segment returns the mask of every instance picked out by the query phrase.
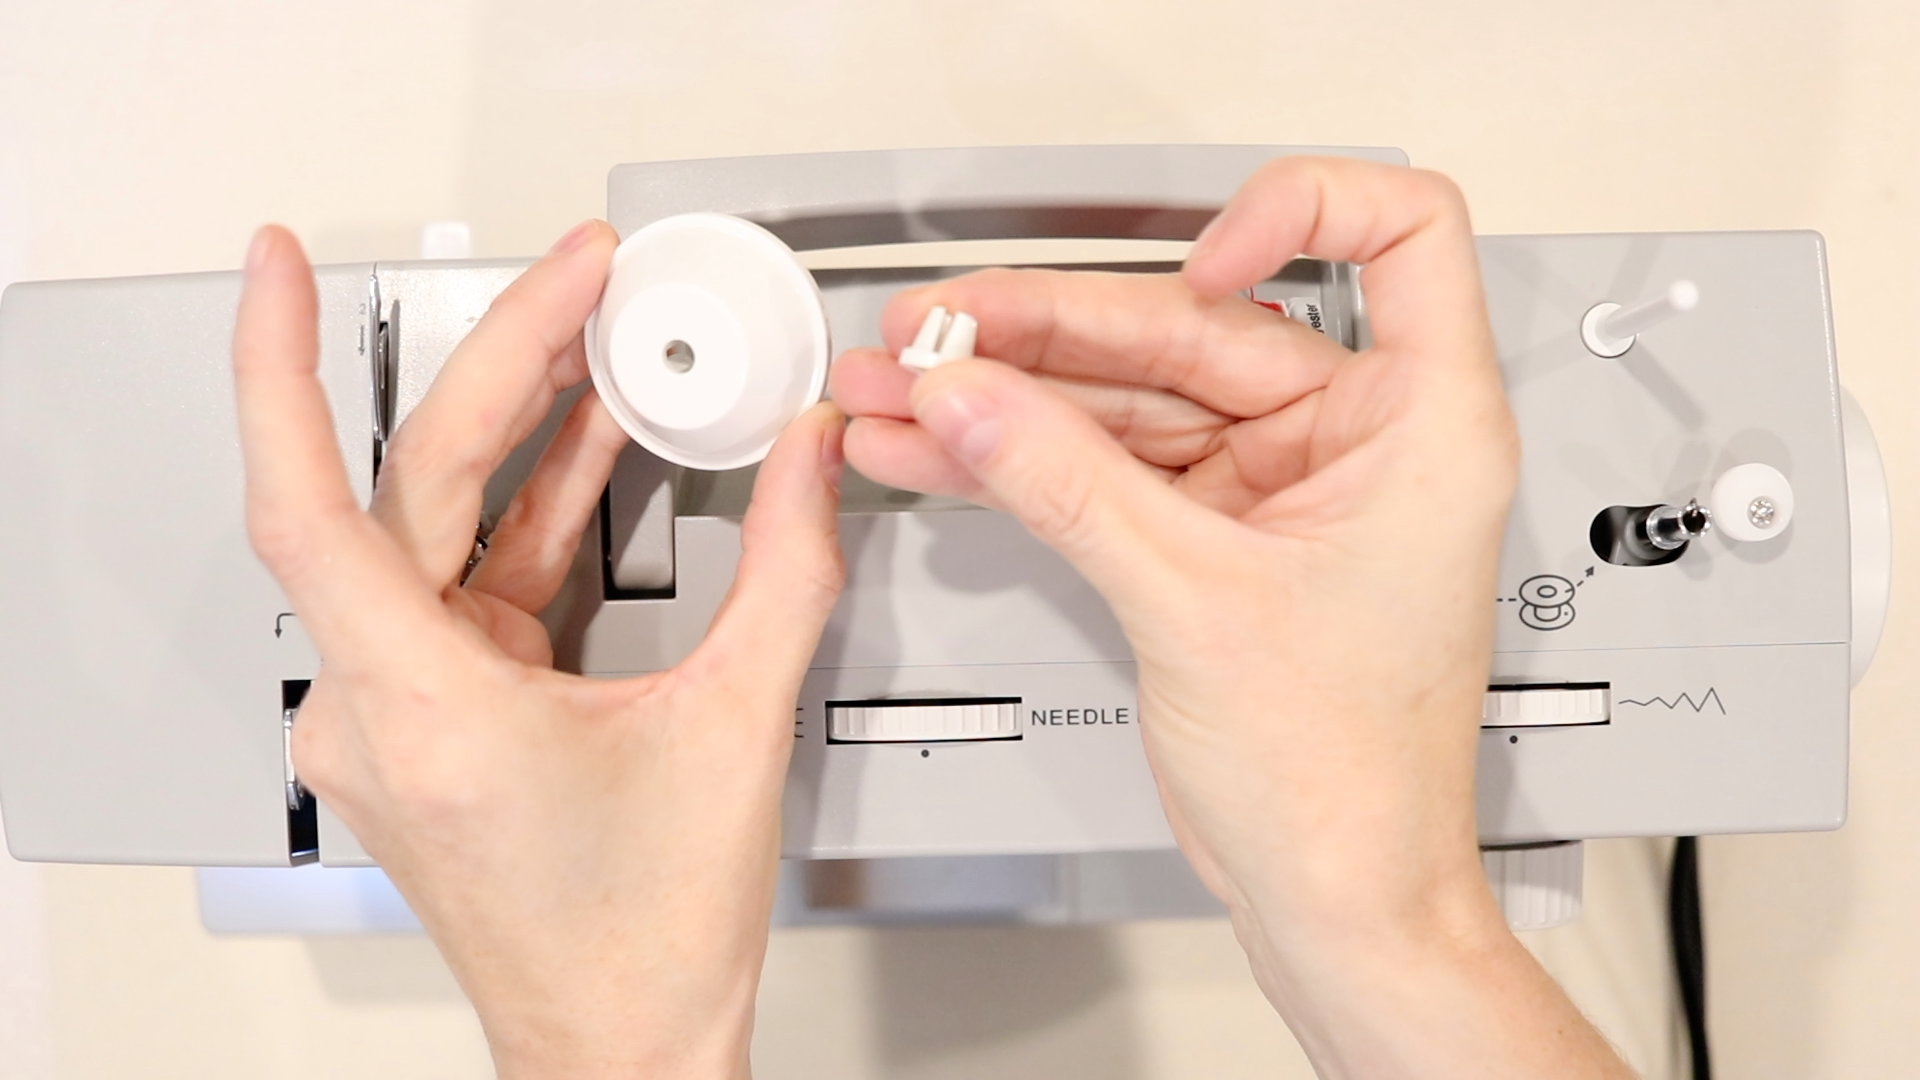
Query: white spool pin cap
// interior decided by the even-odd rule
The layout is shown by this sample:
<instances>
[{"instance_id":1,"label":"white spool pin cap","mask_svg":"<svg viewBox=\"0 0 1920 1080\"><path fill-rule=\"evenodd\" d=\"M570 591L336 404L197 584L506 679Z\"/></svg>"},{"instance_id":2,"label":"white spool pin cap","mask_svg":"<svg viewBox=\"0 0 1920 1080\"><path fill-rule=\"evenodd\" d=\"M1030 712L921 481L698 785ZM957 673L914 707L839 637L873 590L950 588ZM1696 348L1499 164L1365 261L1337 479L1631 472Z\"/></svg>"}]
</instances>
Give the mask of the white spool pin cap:
<instances>
[{"instance_id":1,"label":"white spool pin cap","mask_svg":"<svg viewBox=\"0 0 1920 1080\"><path fill-rule=\"evenodd\" d=\"M977 338L977 321L965 312L949 312L944 306L935 305L927 314L913 342L900 353L899 361L902 366L922 372L953 360L972 358Z\"/></svg>"},{"instance_id":2,"label":"white spool pin cap","mask_svg":"<svg viewBox=\"0 0 1920 1080\"><path fill-rule=\"evenodd\" d=\"M1714 529L1731 540L1743 542L1766 541L1783 534L1791 522L1794 510L1793 490L1788 480L1779 470L1761 463L1748 463L1729 469L1715 481L1708 500Z\"/></svg>"},{"instance_id":3,"label":"white spool pin cap","mask_svg":"<svg viewBox=\"0 0 1920 1080\"><path fill-rule=\"evenodd\" d=\"M786 425L822 397L830 356L827 320L815 280L780 239L756 224L725 215L697 213L664 218L639 230L618 245L600 305L587 321L585 335L589 368L595 387L616 421L637 442L662 459L709 472L739 468L760 462Z\"/></svg>"}]
</instances>

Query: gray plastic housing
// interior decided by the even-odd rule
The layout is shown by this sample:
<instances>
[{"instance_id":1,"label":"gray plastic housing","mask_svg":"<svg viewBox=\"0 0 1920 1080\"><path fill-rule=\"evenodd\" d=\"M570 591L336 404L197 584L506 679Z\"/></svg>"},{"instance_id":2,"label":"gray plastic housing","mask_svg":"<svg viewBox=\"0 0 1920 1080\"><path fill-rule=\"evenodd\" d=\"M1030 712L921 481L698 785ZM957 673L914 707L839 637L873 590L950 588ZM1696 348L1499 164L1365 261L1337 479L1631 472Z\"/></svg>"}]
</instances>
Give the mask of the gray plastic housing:
<instances>
[{"instance_id":1,"label":"gray plastic housing","mask_svg":"<svg viewBox=\"0 0 1920 1080\"><path fill-rule=\"evenodd\" d=\"M1480 830L1488 845L1612 836L1834 828L1845 812L1849 627L1848 505L1823 251L1813 233L1491 237L1479 242L1494 327L1523 438L1523 475L1503 550L1493 682L1609 684L1607 724L1484 731L1480 756ZM319 658L246 544L227 356L236 274L15 285L0 302L0 489L15 523L0 538L11 574L0 579L0 803L12 852L29 860L281 866L294 859L283 791L282 681L313 678ZM1002 514L851 481L841 522L850 582L802 688L785 809L785 855L797 858L1065 854L1169 849L1172 843L1138 739L1132 657L1102 600L1065 563ZM610 177L610 217L623 234L671 213L706 209L751 217L801 249L993 236L1188 239L1244 178L1283 147L1041 147L819 155L621 166ZM630 449L549 620L561 665L601 677L661 670L693 648L732 578L748 474L681 475ZM446 356L520 263L414 263L321 268L323 377L357 489L370 490L375 441L417 402ZM1700 495L1726 466L1767 462L1792 479L1800 505L1788 535L1764 545L1730 545L1710 535L1665 567L1621 567L1596 558L1587 531L1599 510ZM828 700L1018 696L1022 738L979 743L829 744L822 729ZM1697 282L1706 301L1609 362L1583 350L1578 320L1594 302L1634 300L1681 276ZM820 271L836 348L877 342L877 310L896 289L951 270ZM1298 263L1259 293L1264 300L1308 295L1340 315L1336 337L1365 344L1359 299L1339 269ZM1555 630L1523 619L1522 584L1549 573L1566 580L1577 614ZM330 864L365 863L355 839L320 807L319 857ZM488 487L497 513L547 434L540 432Z\"/></svg>"}]
</instances>

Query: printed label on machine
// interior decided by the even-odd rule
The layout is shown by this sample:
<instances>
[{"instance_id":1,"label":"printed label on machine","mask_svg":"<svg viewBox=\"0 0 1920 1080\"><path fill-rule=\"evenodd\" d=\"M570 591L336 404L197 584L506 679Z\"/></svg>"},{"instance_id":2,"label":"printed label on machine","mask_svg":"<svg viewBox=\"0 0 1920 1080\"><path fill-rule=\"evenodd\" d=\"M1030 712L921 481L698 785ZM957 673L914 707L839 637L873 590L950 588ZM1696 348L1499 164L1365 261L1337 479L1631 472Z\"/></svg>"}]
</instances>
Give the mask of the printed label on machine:
<instances>
[{"instance_id":1,"label":"printed label on machine","mask_svg":"<svg viewBox=\"0 0 1920 1080\"><path fill-rule=\"evenodd\" d=\"M1029 709L1029 722L1035 726L1070 727L1074 726L1127 725L1134 723L1135 710L1131 707L1085 707L1073 708Z\"/></svg>"}]
</instances>

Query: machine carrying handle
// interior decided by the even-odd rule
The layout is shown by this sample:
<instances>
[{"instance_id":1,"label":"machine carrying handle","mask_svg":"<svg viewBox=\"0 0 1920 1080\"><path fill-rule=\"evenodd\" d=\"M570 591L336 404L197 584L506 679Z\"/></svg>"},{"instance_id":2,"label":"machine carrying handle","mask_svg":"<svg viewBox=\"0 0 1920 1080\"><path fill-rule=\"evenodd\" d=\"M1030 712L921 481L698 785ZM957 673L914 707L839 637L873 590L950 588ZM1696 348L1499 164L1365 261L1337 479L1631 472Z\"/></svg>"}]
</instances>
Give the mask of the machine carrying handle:
<instances>
[{"instance_id":1,"label":"machine carrying handle","mask_svg":"<svg viewBox=\"0 0 1920 1080\"><path fill-rule=\"evenodd\" d=\"M1267 160L1292 155L1342 156L1404 166L1408 160L1401 150L1269 145L1096 145L924 149L801 154L619 165L609 174L609 220L623 236L664 217L698 210L731 214L762 224L794 250L928 241L1033 238L1192 240L1239 186Z\"/></svg>"}]
</instances>

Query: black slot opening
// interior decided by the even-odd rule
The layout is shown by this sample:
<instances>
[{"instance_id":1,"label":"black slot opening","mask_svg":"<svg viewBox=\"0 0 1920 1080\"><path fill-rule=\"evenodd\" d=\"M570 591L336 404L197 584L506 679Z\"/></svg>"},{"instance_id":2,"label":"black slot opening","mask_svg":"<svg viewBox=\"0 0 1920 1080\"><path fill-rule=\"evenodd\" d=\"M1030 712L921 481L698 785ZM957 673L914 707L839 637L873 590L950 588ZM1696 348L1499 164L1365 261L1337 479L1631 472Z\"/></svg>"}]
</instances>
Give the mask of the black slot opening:
<instances>
[{"instance_id":1,"label":"black slot opening","mask_svg":"<svg viewBox=\"0 0 1920 1080\"><path fill-rule=\"evenodd\" d=\"M317 804L312 794L302 788L298 808L287 807L288 850L291 862L297 866L318 860ZM311 680L282 680L282 710L299 709L311 685Z\"/></svg>"},{"instance_id":2,"label":"black slot opening","mask_svg":"<svg viewBox=\"0 0 1920 1080\"><path fill-rule=\"evenodd\" d=\"M1589 536L1591 547L1598 556L1611 564L1632 567L1645 567L1669 564L1681 558L1687 550L1687 543L1668 551L1658 548L1646 539L1647 518L1660 506L1616 506L1601 511L1591 522Z\"/></svg>"}]
</instances>

